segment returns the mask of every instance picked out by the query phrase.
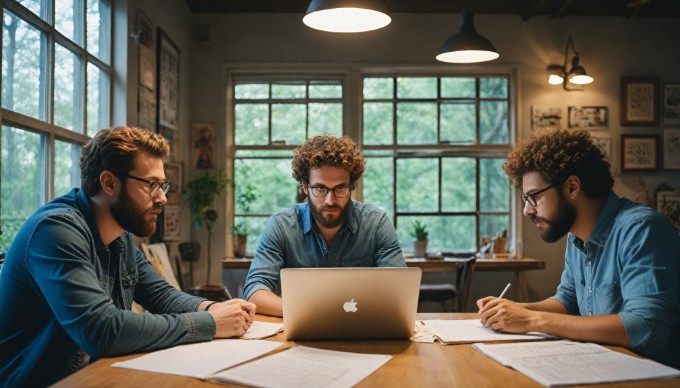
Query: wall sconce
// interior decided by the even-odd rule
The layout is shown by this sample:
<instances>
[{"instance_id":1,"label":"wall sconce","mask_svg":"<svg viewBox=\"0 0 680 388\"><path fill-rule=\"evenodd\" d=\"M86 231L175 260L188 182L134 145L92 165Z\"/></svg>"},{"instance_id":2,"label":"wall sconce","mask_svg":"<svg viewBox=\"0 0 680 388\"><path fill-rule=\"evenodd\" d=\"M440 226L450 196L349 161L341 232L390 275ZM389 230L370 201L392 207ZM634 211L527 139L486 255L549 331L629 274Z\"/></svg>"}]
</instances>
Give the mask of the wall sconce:
<instances>
[{"instance_id":1,"label":"wall sconce","mask_svg":"<svg viewBox=\"0 0 680 388\"><path fill-rule=\"evenodd\" d=\"M583 85L589 84L593 82L595 79L587 74L585 68L578 63L580 59L579 54L576 50L571 36L569 36L565 49L564 61L563 65L550 64L547 68L549 75L548 83L551 85L558 85L562 84L565 90L583 90ZM567 67L570 47L573 53L571 61L571 69L567 72ZM576 85L576 87L571 87L572 85Z\"/></svg>"},{"instance_id":2,"label":"wall sconce","mask_svg":"<svg viewBox=\"0 0 680 388\"><path fill-rule=\"evenodd\" d=\"M391 22L391 18L387 14L387 9L381 0L312 0L303 19L303 23L308 26L315 29L330 32L350 33L355 32L364 32L379 29L386 26Z\"/></svg>"},{"instance_id":3,"label":"wall sconce","mask_svg":"<svg viewBox=\"0 0 680 388\"><path fill-rule=\"evenodd\" d=\"M447 39L439 49L436 59L443 62L454 63L472 63L483 62L493 60L500 56L490 41L475 31L473 14L467 11L467 4L466 8L460 16L460 31Z\"/></svg>"}]
</instances>

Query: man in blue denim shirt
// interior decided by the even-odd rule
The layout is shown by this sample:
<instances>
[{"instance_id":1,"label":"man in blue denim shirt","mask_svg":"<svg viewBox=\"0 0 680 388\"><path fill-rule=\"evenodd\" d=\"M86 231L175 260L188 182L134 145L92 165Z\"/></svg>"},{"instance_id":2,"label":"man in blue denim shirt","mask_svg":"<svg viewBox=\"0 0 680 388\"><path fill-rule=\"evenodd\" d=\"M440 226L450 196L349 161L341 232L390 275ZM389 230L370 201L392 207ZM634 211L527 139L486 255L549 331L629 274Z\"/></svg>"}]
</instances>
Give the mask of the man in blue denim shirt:
<instances>
[{"instance_id":1,"label":"man in blue denim shirt","mask_svg":"<svg viewBox=\"0 0 680 388\"><path fill-rule=\"evenodd\" d=\"M7 253L6 261L0 275L0 386L42 386L51 384L89 363L90 359L151 350L187 343L242 335L252 320L256 307L240 299L217 304L180 292L163 280L135 246L132 235L147 236L153 232L157 216L165 203L169 184L165 179L163 160L169 149L167 142L158 134L140 129L119 127L100 131L83 147L80 160L82 189L75 189L38 209L23 225ZM130 310L133 299L151 313L135 313Z\"/></svg>"},{"instance_id":2,"label":"man in blue denim shirt","mask_svg":"<svg viewBox=\"0 0 680 388\"><path fill-rule=\"evenodd\" d=\"M373 206L352 201L350 196L356 182L364 172L365 160L354 142L349 138L324 135L311 138L296 149L292 164L293 176L300 184L307 197L307 201L275 214L267 221L245 283L244 297L258 306L258 313L282 316L282 300L274 292L279 282L281 269L285 267L405 267L405 262L394 228L385 211Z\"/></svg>"},{"instance_id":3,"label":"man in blue denim shirt","mask_svg":"<svg viewBox=\"0 0 680 388\"><path fill-rule=\"evenodd\" d=\"M509 155L503 167L511 178L523 188L524 214L532 219L545 242L554 242L569 233L565 257L565 267L556 295L540 302L521 304L488 296L477 301L482 322L494 329L512 333L538 331L570 339L622 346L671 366L680 367L680 237L669 221L653 209L617 196L611 189L613 185L609 164L600 150L590 141L588 131L557 130L537 134L519 144Z\"/></svg>"}]
</instances>

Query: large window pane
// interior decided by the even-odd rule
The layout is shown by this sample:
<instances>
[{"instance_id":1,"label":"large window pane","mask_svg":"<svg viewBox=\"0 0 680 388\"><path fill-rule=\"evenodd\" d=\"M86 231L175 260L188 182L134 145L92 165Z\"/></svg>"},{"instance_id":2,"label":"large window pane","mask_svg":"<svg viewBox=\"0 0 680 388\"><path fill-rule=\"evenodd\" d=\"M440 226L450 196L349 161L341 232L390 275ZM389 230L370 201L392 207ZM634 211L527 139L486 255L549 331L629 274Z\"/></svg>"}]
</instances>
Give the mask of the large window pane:
<instances>
[{"instance_id":1,"label":"large window pane","mask_svg":"<svg viewBox=\"0 0 680 388\"><path fill-rule=\"evenodd\" d=\"M475 78L466 78L457 77L453 78L441 78L441 96L445 98L475 98L476 94L476 89Z\"/></svg>"},{"instance_id":2,"label":"large window pane","mask_svg":"<svg viewBox=\"0 0 680 388\"><path fill-rule=\"evenodd\" d=\"M307 107L305 104L272 104L272 142L281 142L287 144L301 144L306 138L305 134Z\"/></svg>"},{"instance_id":3,"label":"large window pane","mask_svg":"<svg viewBox=\"0 0 680 388\"><path fill-rule=\"evenodd\" d=\"M326 133L337 136L342 136L342 103L309 103L309 137Z\"/></svg>"},{"instance_id":4,"label":"large window pane","mask_svg":"<svg viewBox=\"0 0 680 388\"><path fill-rule=\"evenodd\" d=\"M480 160L480 210L485 211L509 211L510 191L509 181L502 168L505 159L494 159L484 158Z\"/></svg>"},{"instance_id":5,"label":"large window pane","mask_svg":"<svg viewBox=\"0 0 680 388\"><path fill-rule=\"evenodd\" d=\"M269 84L264 84L251 83L247 84L236 84L234 88L235 90L235 99L267 99L269 96Z\"/></svg>"},{"instance_id":6,"label":"large window pane","mask_svg":"<svg viewBox=\"0 0 680 388\"><path fill-rule=\"evenodd\" d=\"M2 199L0 213L2 224L2 235L0 235L0 249L7 250L23 222L44 202L44 178L45 162L44 141L40 135L4 125L1 130L2 139L1 158Z\"/></svg>"},{"instance_id":7,"label":"large window pane","mask_svg":"<svg viewBox=\"0 0 680 388\"><path fill-rule=\"evenodd\" d=\"M46 21L48 20L49 10L48 5L48 0L17 0L17 2L25 7L32 12Z\"/></svg>"},{"instance_id":8,"label":"large window pane","mask_svg":"<svg viewBox=\"0 0 680 388\"><path fill-rule=\"evenodd\" d=\"M507 111L508 105L506 101L498 102L494 101L480 102L480 143L485 144L507 144L509 139L508 130L508 113Z\"/></svg>"},{"instance_id":9,"label":"large window pane","mask_svg":"<svg viewBox=\"0 0 680 388\"><path fill-rule=\"evenodd\" d=\"M508 80L505 78L480 78L480 97L485 98L508 98Z\"/></svg>"},{"instance_id":10,"label":"large window pane","mask_svg":"<svg viewBox=\"0 0 680 388\"><path fill-rule=\"evenodd\" d=\"M393 168L393 158L389 157L367 157L365 171L362 178L363 186L363 198L364 202L374 205L383 209L387 212L391 219L393 219L393 203L394 199L393 190L393 183L394 179Z\"/></svg>"},{"instance_id":11,"label":"large window pane","mask_svg":"<svg viewBox=\"0 0 680 388\"><path fill-rule=\"evenodd\" d=\"M364 78L363 93L364 99L393 99L393 78Z\"/></svg>"},{"instance_id":12,"label":"large window pane","mask_svg":"<svg viewBox=\"0 0 680 388\"><path fill-rule=\"evenodd\" d=\"M83 35L82 28L83 24L80 9L80 4L83 1L67 0L59 0L55 2L55 28L66 37L78 44L83 45L82 37Z\"/></svg>"},{"instance_id":13,"label":"large window pane","mask_svg":"<svg viewBox=\"0 0 680 388\"><path fill-rule=\"evenodd\" d=\"M111 30L110 3L108 0L87 0L86 10L87 44L87 51L91 53L104 62L108 64L110 61L110 35L109 31Z\"/></svg>"},{"instance_id":14,"label":"large window pane","mask_svg":"<svg viewBox=\"0 0 680 388\"><path fill-rule=\"evenodd\" d=\"M397 103L397 142L402 145L417 144L437 144L437 103Z\"/></svg>"},{"instance_id":15,"label":"large window pane","mask_svg":"<svg viewBox=\"0 0 680 388\"><path fill-rule=\"evenodd\" d=\"M87 68L88 85L87 86L87 135L92 136L99 130L108 126L109 108L109 98L108 94L109 88L109 79L108 74L100 69L92 63L88 63Z\"/></svg>"},{"instance_id":16,"label":"large window pane","mask_svg":"<svg viewBox=\"0 0 680 388\"><path fill-rule=\"evenodd\" d=\"M297 190L297 183L291 176L292 151L288 151L290 157L283 159L235 159L234 164L234 184L236 196L248 185L252 186L252 190L258 198L251 204L250 214L269 214L290 206L296 202ZM237 208L236 213L242 210Z\"/></svg>"},{"instance_id":17,"label":"large window pane","mask_svg":"<svg viewBox=\"0 0 680 388\"><path fill-rule=\"evenodd\" d=\"M80 60L70 51L60 45L55 45L54 82L54 123L59 126L69 129L75 129L82 128L81 124L81 91Z\"/></svg>"},{"instance_id":18,"label":"large window pane","mask_svg":"<svg viewBox=\"0 0 680 388\"><path fill-rule=\"evenodd\" d=\"M79 164L80 146L75 144L58 140L55 140L54 167L54 193L55 197L65 194L75 187L80 187L80 171Z\"/></svg>"},{"instance_id":19,"label":"large window pane","mask_svg":"<svg viewBox=\"0 0 680 388\"><path fill-rule=\"evenodd\" d=\"M273 83L271 87L273 99L301 99L306 98L306 84L295 83L285 84Z\"/></svg>"},{"instance_id":20,"label":"large window pane","mask_svg":"<svg viewBox=\"0 0 680 388\"><path fill-rule=\"evenodd\" d=\"M5 9L3 19L2 84L2 107L37 119L46 120L45 106L46 84L46 36Z\"/></svg>"},{"instance_id":21,"label":"large window pane","mask_svg":"<svg viewBox=\"0 0 680 388\"><path fill-rule=\"evenodd\" d=\"M435 158L404 158L397 160L397 191L396 195L397 203L397 211L404 212L434 212L438 211L438 195L439 191L438 166L438 160Z\"/></svg>"},{"instance_id":22,"label":"large window pane","mask_svg":"<svg viewBox=\"0 0 680 388\"><path fill-rule=\"evenodd\" d=\"M388 145L393 143L393 103L378 102L372 103L366 102L363 106L363 141L365 145Z\"/></svg>"},{"instance_id":23,"label":"large window pane","mask_svg":"<svg viewBox=\"0 0 680 388\"><path fill-rule=\"evenodd\" d=\"M429 234L428 253L430 255L442 252L473 252L476 250L475 221L475 216L398 216L397 225L397 234L400 244L405 252L413 252L413 238L410 233L413 227L413 222L417 220L426 225Z\"/></svg>"},{"instance_id":24,"label":"large window pane","mask_svg":"<svg viewBox=\"0 0 680 388\"><path fill-rule=\"evenodd\" d=\"M309 87L309 97L313 99L329 98L333 98L337 99L342 98L342 86L337 82L315 81L311 81Z\"/></svg>"},{"instance_id":25,"label":"large window pane","mask_svg":"<svg viewBox=\"0 0 680 388\"><path fill-rule=\"evenodd\" d=\"M397 98L427 98L429 99L437 97L437 79L433 77L426 78L397 78Z\"/></svg>"},{"instance_id":26,"label":"large window pane","mask_svg":"<svg viewBox=\"0 0 680 388\"><path fill-rule=\"evenodd\" d=\"M440 106L440 121L441 141L460 144L475 144L475 126L476 122L475 109L475 105L470 103L442 103Z\"/></svg>"},{"instance_id":27,"label":"large window pane","mask_svg":"<svg viewBox=\"0 0 680 388\"><path fill-rule=\"evenodd\" d=\"M442 211L451 212L474 212L476 208L476 197L477 189L475 175L476 177L476 164L474 158L442 158Z\"/></svg>"},{"instance_id":28,"label":"large window pane","mask_svg":"<svg viewBox=\"0 0 680 388\"><path fill-rule=\"evenodd\" d=\"M269 106L266 104L239 104L234 107L235 115L235 143L238 145L245 145L268 144L269 112Z\"/></svg>"}]
</instances>

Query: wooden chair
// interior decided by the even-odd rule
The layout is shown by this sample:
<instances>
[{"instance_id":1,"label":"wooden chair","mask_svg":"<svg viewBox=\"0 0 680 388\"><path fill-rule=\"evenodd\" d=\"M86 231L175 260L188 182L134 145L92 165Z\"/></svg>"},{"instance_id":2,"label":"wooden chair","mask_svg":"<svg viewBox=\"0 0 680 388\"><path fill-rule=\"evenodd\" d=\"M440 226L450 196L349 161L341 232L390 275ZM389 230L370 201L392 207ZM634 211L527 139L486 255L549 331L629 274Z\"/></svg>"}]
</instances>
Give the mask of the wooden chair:
<instances>
[{"instance_id":1,"label":"wooden chair","mask_svg":"<svg viewBox=\"0 0 680 388\"><path fill-rule=\"evenodd\" d=\"M473 256L466 259L462 265L458 267L455 277L455 284L449 282L429 284L421 284L418 302L419 306L424 302L440 302L445 312L451 311L456 312L465 312L470 293L470 287L474 264L477 259ZM451 301L451 303L447 305L447 301ZM454 306L450 310L448 306Z\"/></svg>"}]
</instances>

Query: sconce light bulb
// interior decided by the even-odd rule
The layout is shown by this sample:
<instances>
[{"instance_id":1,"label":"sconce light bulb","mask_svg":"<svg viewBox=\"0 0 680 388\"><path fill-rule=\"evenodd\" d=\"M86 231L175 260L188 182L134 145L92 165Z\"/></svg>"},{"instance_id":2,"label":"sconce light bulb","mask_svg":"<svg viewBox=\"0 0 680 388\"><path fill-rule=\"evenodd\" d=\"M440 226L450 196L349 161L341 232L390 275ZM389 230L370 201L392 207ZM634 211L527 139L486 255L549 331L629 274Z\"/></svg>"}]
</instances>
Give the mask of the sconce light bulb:
<instances>
[{"instance_id":1,"label":"sconce light bulb","mask_svg":"<svg viewBox=\"0 0 680 388\"><path fill-rule=\"evenodd\" d=\"M560 76L556 74L550 74L548 82L551 85L558 85L562 84L564 80L563 77Z\"/></svg>"},{"instance_id":2,"label":"sconce light bulb","mask_svg":"<svg viewBox=\"0 0 680 388\"><path fill-rule=\"evenodd\" d=\"M594 81L593 77L589 76L585 74L582 74L578 75L574 75L569 78L569 82L575 84L580 85L584 85L592 83Z\"/></svg>"}]
</instances>

